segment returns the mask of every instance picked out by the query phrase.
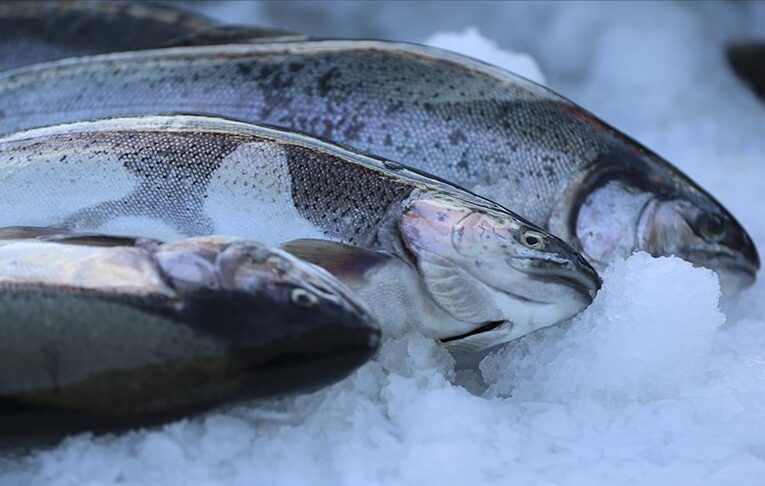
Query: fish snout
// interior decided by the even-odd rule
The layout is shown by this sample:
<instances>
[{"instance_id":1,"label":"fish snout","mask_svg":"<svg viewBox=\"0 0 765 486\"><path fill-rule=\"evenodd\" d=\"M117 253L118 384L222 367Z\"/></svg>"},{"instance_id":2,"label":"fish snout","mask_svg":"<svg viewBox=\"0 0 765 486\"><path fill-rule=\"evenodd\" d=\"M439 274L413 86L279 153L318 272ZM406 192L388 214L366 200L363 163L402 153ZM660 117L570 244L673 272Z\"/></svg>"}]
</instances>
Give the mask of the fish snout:
<instances>
[{"instance_id":1,"label":"fish snout","mask_svg":"<svg viewBox=\"0 0 765 486\"><path fill-rule=\"evenodd\" d=\"M753 279L761 267L761 261L759 253L753 240L743 227L739 227L742 234L741 238L739 265L752 275Z\"/></svg>"},{"instance_id":2,"label":"fish snout","mask_svg":"<svg viewBox=\"0 0 765 486\"><path fill-rule=\"evenodd\" d=\"M551 283L556 282L570 287L585 298L588 303L592 301L602 285L602 280L596 270L586 258L563 241L551 236L548 240L548 245L555 254L556 258L537 259L529 271L540 279Z\"/></svg>"},{"instance_id":3,"label":"fish snout","mask_svg":"<svg viewBox=\"0 0 765 486\"><path fill-rule=\"evenodd\" d=\"M753 284L761 265L760 257L754 241L746 230L725 208L719 210L720 214L710 217L707 213L696 219L694 229L704 240L701 252L695 252L692 256L699 260L695 263L712 268L717 271L723 287L733 288L739 290Z\"/></svg>"},{"instance_id":4,"label":"fish snout","mask_svg":"<svg viewBox=\"0 0 765 486\"><path fill-rule=\"evenodd\" d=\"M681 228L675 231L674 240L668 236L663 239L671 241L679 240L674 247L664 248L664 254L674 254L692 262L696 265L712 269L718 274L723 290L736 292L753 284L761 263L755 243L746 230L731 213L721 206L703 200L699 202L667 202L662 205L668 209L655 221L657 226L671 222L673 218L682 220L683 225L675 225Z\"/></svg>"},{"instance_id":5,"label":"fish snout","mask_svg":"<svg viewBox=\"0 0 765 486\"><path fill-rule=\"evenodd\" d=\"M587 293L592 301L602 286L602 280L595 268L580 254L572 250L570 253L572 254L567 267L566 277L581 286L582 291Z\"/></svg>"}]
</instances>

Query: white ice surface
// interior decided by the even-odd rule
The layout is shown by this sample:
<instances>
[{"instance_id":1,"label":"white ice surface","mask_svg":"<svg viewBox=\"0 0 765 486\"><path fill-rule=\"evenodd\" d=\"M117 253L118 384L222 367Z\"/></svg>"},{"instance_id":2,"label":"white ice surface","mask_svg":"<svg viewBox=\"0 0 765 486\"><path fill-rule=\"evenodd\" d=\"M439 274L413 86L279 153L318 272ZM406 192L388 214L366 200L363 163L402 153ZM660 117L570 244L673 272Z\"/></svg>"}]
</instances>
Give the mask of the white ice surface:
<instances>
[{"instance_id":1,"label":"white ice surface","mask_svg":"<svg viewBox=\"0 0 765 486\"><path fill-rule=\"evenodd\" d=\"M541 84L545 83L544 75L534 58L527 54L512 52L501 49L491 40L483 36L476 27L470 26L459 32L437 32L426 39L424 43L428 45L474 57L480 60L514 72L528 79Z\"/></svg>"},{"instance_id":2,"label":"white ice surface","mask_svg":"<svg viewBox=\"0 0 765 486\"><path fill-rule=\"evenodd\" d=\"M480 483L509 484L762 484L765 470L765 281L723 304L719 313L716 280L709 272L675 260L636 255L605 274L605 286L594 304L566 329L552 328L484 359L479 370L455 368L454 360L434 342L413 334L388 337L378 358L338 385L311 395L248 406L168 425L160 429L99 438L74 437L55 448L4 461L2 481L9 484L471 484ZM762 250L765 246L765 107L728 70L720 48L729 38L746 34L754 18L765 26L765 8L748 15L743 5L650 3L564 4L470 4L443 10L444 22L479 25L497 39L531 53L540 63L551 85L667 157L717 196L747 227ZM392 35L436 22L433 16L395 15L396 3L386 16ZM359 4L321 5L328 15L360 8ZM423 2L415 8L432 10L437 2ZM490 386L486 391L480 386L481 372Z\"/></svg>"}]
</instances>

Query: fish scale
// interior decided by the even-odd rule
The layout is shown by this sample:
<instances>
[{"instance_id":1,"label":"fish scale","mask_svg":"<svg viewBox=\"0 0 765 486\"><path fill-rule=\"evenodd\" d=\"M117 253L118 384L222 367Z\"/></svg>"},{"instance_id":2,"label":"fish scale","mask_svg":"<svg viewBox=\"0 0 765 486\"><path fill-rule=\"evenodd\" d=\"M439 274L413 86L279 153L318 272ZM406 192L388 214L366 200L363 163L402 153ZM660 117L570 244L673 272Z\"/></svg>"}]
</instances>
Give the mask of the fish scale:
<instances>
[{"instance_id":1,"label":"fish scale","mask_svg":"<svg viewBox=\"0 0 765 486\"><path fill-rule=\"evenodd\" d=\"M300 43L293 48L282 45L211 47L161 50L136 54L118 54L50 64L50 68L8 74L0 90L0 132L81 119L128 114L181 111L214 114L284 126L344 143L420 168L469 187L489 185L511 169L511 185L492 197L537 222L544 222L554 197L566 181L568 173L579 170L592 154L581 140L592 136L592 129L577 119L565 119L566 125L557 124L556 133L582 133L581 137L556 136L548 147L537 142L548 139L551 127L538 122L550 120L553 110L545 108L546 90L530 83L504 84L501 94L479 62L469 72L449 61L436 58L426 49L399 44L323 42ZM533 163L536 159L556 161L554 178ZM424 58L407 56L409 50ZM474 164L474 160L485 160L492 163ZM482 100L491 91L492 101ZM486 123L502 119L495 125Z\"/></svg>"},{"instance_id":2,"label":"fish scale","mask_svg":"<svg viewBox=\"0 0 765 486\"><path fill-rule=\"evenodd\" d=\"M181 234L208 234L213 232L214 226L209 216L204 213L202 194L216 168L215 160L224 158L236 148L238 142L215 134L202 138L190 133L177 133L170 137L149 133L122 133L116 136L95 138L84 135L76 135L81 140L72 140L72 136L53 136L45 142L50 146L41 149L56 150L48 147L65 146L83 146L96 159L105 152L102 147L114 153L113 148L121 149L118 158L126 170L132 173L140 182L130 194L118 200L107 201L82 209L58 223L65 227L101 227L109 218L121 213L126 215L156 217L177 230ZM161 201L154 201L156 194L174 194L173 198Z\"/></svg>"},{"instance_id":3,"label":"fish scale","mask_svg":"<svg viewBox=\"0 0 765 486\"><path fill-rule=\"evenodd\" d=\"M268 225L292 211L297 212L306 225L325 236L353 244L370 246L391 204L403 202L418 186L403 179L381 176L380 170L364 168L334 155L270 139L267 131L245 135L208 131L184 130L182 121L167 132L148 118L142 123L119 125L103 130L87 131L50 129L47 137L44 130L33 137L0 143L5 161L15 161L13 170L0 175L3 185L27 187L36 175L25 176L25 170L33 170L42 165L95 163L112 170L104 172L99 182L108 186L112 172L122 172L130 179L132 187L121 197L99 198L61 180L44 195L36 194L35 198L72 199L78 201L79 208L63 217L52 215L46 220L35 220L34 224L92 231L104 230L107 224L124 217L138 217L161 221L183 236L220 233L226 228L225 213L211 211L205 206L210 198L223 197L223 206L244 208L246 215L239 236L258 237L266 243L275 244L291 237L306 236L297 228L293 234L276 234ZM16 195L5 193L6 204L0 203L0 225L25 224L26 216L18 214L10 200ZM272 219L264 220L261 204L268 201ZM287 194L291 207L281 207L285 200L277 199L277 194ZM223 181L225 190L210 189L216 181ZM18 184L21 177L28 183ZM241 197L244 190L250 197ZM250 173L254 161L256 170Z\"/></svg>"},{"instance_id":4,"label":"fish scale","mask_svg":"<svg viewBox=\"0 0 765 486\"><path fill-rule=\"evenodd\" d=\"M615 258L625 257L637 249L656 255L676 255L714 269L737 287L751 283L759 266L759 257L750 236L722 205L672 165L576 105L549 90L506 71L457 54L416 45L381 41L305 41L174 48L103 55L59 61L0 74L0 133L89 118L158 113L199 113L279 126L331 140L443 177L497 202L568 242L602 269ZM618 202L638 192L646 194L645 210L612 212L607 207L632 207ZM592 200L606 201L606 207L587 206ZM617 200L592 195L605 191ZM633 241L631 245L614 245L620 241ZM591 222L586 228L577 221Z\"/></svg>"},{"instance_id":5,"label":"fish scale","mask_svg":"<svg viewBox=\"0 0 765 486\"><path fill-rule=\"evenodd\" d=\"M600 282L594 270L566 244L499 205L449 183L389 161L368 156L298 133L216 118L193 116L142 116L73 123L21 132L0 139L0 226L32 225L119 235L139 235L167 240L207 234L226 234L277 244L300 238L305 243L290 247L299 253L318 256L317 264L341 269L350 282L360 284L380 317L387 320L391 304L384 295L394 296L399 303L422 299L421 314L404 310L413 326L428 327L433 338L463 335L492 321L496 334L481 336L480 347L519 336L518 329L549 325L573 315L589 303ZM458 307L450 306L448 300L455 294L473 296ZM369 255L379 250L391 255L383 266L379 257ZM339 250L331 243L355 245L358 251ZM437 260L439 271L429 271Z\"/></svg>"},{"instance_id":6,"label":"fish scale","mask_svg":"<svg viewBox=\"0 0 765 486\"><path fill-rule=\"evenodd\" d=\"M370 239L388 212L388 208L393 202L404 200L411 192L411 188L388 177L381 177L373 171L342 163L337 160L319 160L317 155L306 149L298 147L286 147L292 185L292 197L296 207L311 222L324 229L331 237L341 237L349 243L364 246L370 246ZM334 210L327 211L327 206L330 202Z\"/></svg>"},{"instance_id":7,"label":"fish scale","mask_svg":"<svg viewBox=\"0 0 765 486\"><path fill-rule=\"evenodd\" d=\"M570 104L537 85L467 58L454 60L442 52L413 45L377 42L314 41L301 43L187 48L106 55L49 64L0 76L0 131L5 132L80 119L129 114L184 111L213 114L283 126L344 143L432 172L470 188L491 186L492 197L540 225L545 224L554 201L572 175L587 166L614 141L609 134L581 117L561 116L561 107Z\"/></svg>"}]
</instances>

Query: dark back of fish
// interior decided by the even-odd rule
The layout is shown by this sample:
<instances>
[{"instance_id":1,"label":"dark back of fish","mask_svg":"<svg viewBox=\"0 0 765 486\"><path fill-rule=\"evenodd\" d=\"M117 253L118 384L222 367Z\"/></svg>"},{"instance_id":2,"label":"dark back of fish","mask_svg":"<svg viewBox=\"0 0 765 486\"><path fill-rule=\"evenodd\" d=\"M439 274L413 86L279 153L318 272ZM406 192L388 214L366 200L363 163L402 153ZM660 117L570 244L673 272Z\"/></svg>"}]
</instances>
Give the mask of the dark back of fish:
<instances>
[{"instance_id":1,"label":"dark back of fish","mask_svg":"<svg viewBox=\"0 0 765 486\"><path fill-rule=\"evenodd\" d=\"M202 17L158 5L114 2L31 2L0 2L0 71L44 61L92 54L143 49L161 46L172 39L189 36L208 28L213 22Z\"/></svg>"},{"instance_id":2,"label":"dark back of fish","mask_svg":"<svg viewBox=\"0 0 765 486\"><path fill-rule=\"evenodd\" d=\"M377 235L392 208L421 187L458 193L457 189L421 177L415 180L408 170L389 171L378 161L302 136L229 121L194 117L150 117L134 119L117 119L41 130L40 136L8 143L0 140L0 185L9 189L0 195L0 226L32 224L88 231L111 232L120 220L119 232L168 239L194 235L227 234L253 238L271 244L305 236L326 237L358 246L377 245ZM14 164L25 159L24 168Z\"/></svg>"},{"instance_id":3,"label":"dark back of fish","mask_svg":"<svg viewBox=\"0 0 765 486\"><path fill-rule=\"evenodd\" d=\"M610 231L616 226L606 217L585 228L578 226L579 211L592 193L614 181L623 196L633 190L662 201L671 200L694 207L704 218L691 217L697 227L705 220L724 221L726 248L718 248L719 239L711 237L704 258L692 259L698 241L682 242L668 248L652 241L643 246L632 227L627 234L609 235L603 241L635 240L626 255L639 248L656 256L676 254L713 268L745 267L748 275L760 267L753 241L731 214L697 184L666 161L580 107L545 88L499 68L441 50L394 42L329 40L174 48L96 56L40 65L0 75L0 133L90 118L157 113L203 113L289 128L355 147L451 180L506 207L589 254L621 255L621 248L612 244L604 251L588 252L579 237ZM685 222L679 208L671 221L656 226L663 231L678 234L673 228ZM722 254L735 255L736 262L716 262ZM620 216L635 219L634 211Z\"/></svg>"},{"instance_id":4,"label":"dark back of fish","mask_svg":"<svg viewBox=\"0 0 765 486\"><path fill-rule=\"evenodd\" d=\"M466 67L437 51L395 43L351 41L318 41L301 43L181 48L101 56L16 72L0 78L0 132L92 118L120 115L180 112L212 114L253 122L262 122L293 129L343 143L417 167L475 189L501 181L495 191L484 192L533 221L541 223L568 178L604 151L612 138L588 122L561 110L562 99L550 96L546 90L516 77L511 84L485 71L492 68L477 62Z\"/></svg>"}]
</instances>

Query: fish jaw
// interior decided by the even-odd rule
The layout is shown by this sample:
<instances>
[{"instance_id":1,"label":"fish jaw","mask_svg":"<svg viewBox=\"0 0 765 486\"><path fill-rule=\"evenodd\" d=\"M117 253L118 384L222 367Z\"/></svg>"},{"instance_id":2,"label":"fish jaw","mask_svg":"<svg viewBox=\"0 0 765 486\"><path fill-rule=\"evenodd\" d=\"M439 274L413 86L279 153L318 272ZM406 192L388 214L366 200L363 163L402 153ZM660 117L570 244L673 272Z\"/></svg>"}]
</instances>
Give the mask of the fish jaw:
<instances>
[{"instance_id":1,"label":"fish jaw","mask_svg":"<svg viewBox=\"0 0 765 486\"><path fill-rule=\"evenodd\" d=\"M418 269L429 296L450 315L461 321L474 323L474 329L491 322L510 321L522 329L532 330L551 325L568 318L582 310L591 302L600 285L600 280L596 272L580 255L557 238L496 205L480 205L454 197L422 193L416 194L404 203L399 223L399 230L405 255Z\"/></svg>"},{"instance_id":2,"label":"fish jaw","mask_svg":"<svg viewBox=\"0 0 765 486\"><path fill-rule=\"evenodd\" d=\"M718 272L724 292L735 292L752 284L760 267L760 259L755 244L747 232L729 211L691 180L656 157L643 159L633 163L639 170L626 171L622 166L628 166L623 154L621 163L610 169L595 170L579 180L573 181L556 204L548 219L547 228L580 250L595 267L601 270L617 259L627 258L636 251L644 251L655 257L675 256Z\"/></svg>"},{"instance_id":3,"label":"fish jaw","mask_svg":"<svg viewBox=\"0 0 765 486\"><path fill-rule=\"evenodd\" d=\"M727 293L734 293L750 286L755 282L760 266L760 259L756 247L746 231L731 214L721 207L704 208L686 200L677 199L667 200L652 199L643 210L637 230L640 249L647 251L655 256L678 256L698 266L711 269L718 274L722 290Z\"/></svg>"}]
</instances>

